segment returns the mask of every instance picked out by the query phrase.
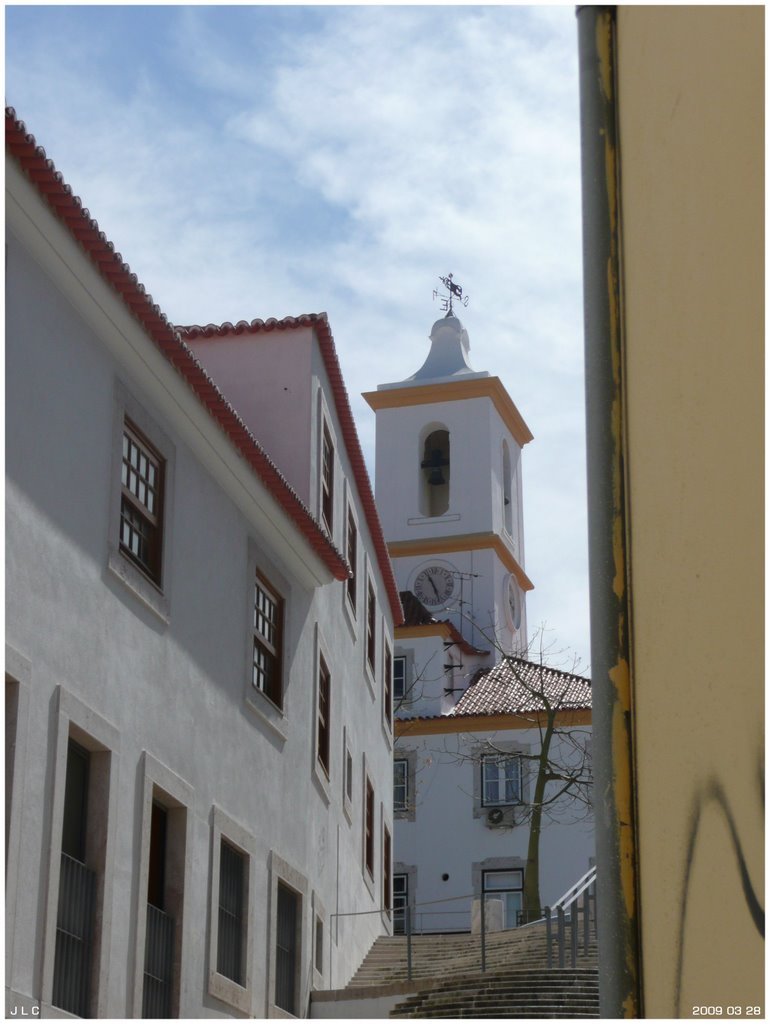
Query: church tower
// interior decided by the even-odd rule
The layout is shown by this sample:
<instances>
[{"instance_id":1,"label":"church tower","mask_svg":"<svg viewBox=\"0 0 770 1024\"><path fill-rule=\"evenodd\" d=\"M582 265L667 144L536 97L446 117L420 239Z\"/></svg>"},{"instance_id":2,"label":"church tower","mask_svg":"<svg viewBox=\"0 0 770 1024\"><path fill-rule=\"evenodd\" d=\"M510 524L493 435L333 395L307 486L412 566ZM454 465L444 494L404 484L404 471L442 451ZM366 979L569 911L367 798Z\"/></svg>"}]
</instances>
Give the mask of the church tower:
<instances>
[{"instance_id":1,"label":"church tower","mask_svg":"<svg viewBox=\"0 0 770 1024\"><path fill-rule=\"evenodd\" d=\"M466 643L489 652L489 665L498 661L501 653L523 653L527 643L526 594L533 586L525 572L522 503L521 451L533 436L498 377L470 367L468 333L451 308L451 293L460 294L450 281L449 313L432 326L428 356L420 369L404 381L382 384L363 396L376 414L376 501L399 589L413 593L436 620L450 622Z\"/></svg>"}]
</instances>

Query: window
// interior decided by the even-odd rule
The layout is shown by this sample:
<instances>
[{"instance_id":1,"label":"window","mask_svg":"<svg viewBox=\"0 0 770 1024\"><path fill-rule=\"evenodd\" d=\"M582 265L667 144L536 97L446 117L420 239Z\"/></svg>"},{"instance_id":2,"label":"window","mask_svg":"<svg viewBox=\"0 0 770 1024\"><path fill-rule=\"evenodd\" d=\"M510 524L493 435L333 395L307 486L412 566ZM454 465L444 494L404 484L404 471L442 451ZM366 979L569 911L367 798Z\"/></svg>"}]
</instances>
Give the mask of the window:
<instances>
[{"instance_id":1,"label":"window","mask_svg":"<svg viewBox=\"0 0 770 1024\"><path fill-rule=\"evenodd\" d=\"M354 614L356 609L357 589L357 580L356 576L357 566L357 558L358 540L356 523L351 508L348 508L347 525L347 560L352 572L352 576L348 578L346 585L347 596Z\"/></svg>"},{"instance_id":2,"label":"window","mask_svg":"<svg viewBox=\"0 0 770 1024\"><path fill-rule=\"evenodd\" d=\"M322 518L330 535L333 533L334 474L334 448L329 430L325 422L323 428L321 480L321 506Z\"/></svg>"},{"instance_id":3,"label":"window","mask_svg":"<svg viewBox=\"0 0 770 1024\"><path fill-rule=\"evenodd\" d=\"M393 886L394 934L404 934L406 923L406 913L408 906L408 874L393 874Z\"/></svg>"},{"instance_id":4,"label":"window","mask_svg":"<svg viewBox=\"0 0 770 1024\"><path fill-rule=\"evenodd\" d=\"M317 734L317 756L319 762L328 778L330 771L330 674L323 656L319 655L318 709Z\"/></svg>"},{"instance_id":5,"label":"window","mask_svg":"<svg viewBox=\"0 0 770 1024\"><path fill-rule=\"evenodd\" d=\"M521 761L519 756L505 757L498 755L482 757L482 806L506 805L520 803L522 798L521 781Z\"/></svg>"},{"instance_id":6,"label":"window","mask_svg":"<svg viewBox=\"0 0 770 1024\"><path fill-rule=\"evenodd\" d=\"M420 463L420 505L422 516L433 517L445 514L449 507L450 453L449 432L445 429L435 429L425 439L422 459Z\"/></svg>"},{"instance_id":7,"label":"window","mask_svg":"<svg viewBox=\"0 0 770 1024\"><path fill-rule=\"evenodd\" d=\"M392 665L393 663L392 655L389 647L386 642L384 646L383 696L383 711L386 723L389 729L392 730L393 707Z\"/></svg>"},{"instance_id":8,"label":"window","mask_svg":"<svg viewBox=\"0 0 770 1024\"><path fill-rule=\"evenodd\" d=\"M391 890L391 837L388 828L383 825L383 859L382 863L383 879L383 906L390 917L392 895Z\"/></svg>"},{"instance_id":9,"label":"window","mask_svg":"<svg viewBox=\"0 0 770 1024\"><path fill-rule=\"evenodd\" d=\"M91 969L93 958L94 918L97 873L86 866L89 779L91 770L90 752L71 739L68 743L67 754L59 891L53 985L53 1005L81 1017L89 1017Z\"/></svg>"},{"instance_id":10,"label":"window","mask_svg":"<svg viewBox=\"0 0 770 1024\"><path fill-rule=\"evenodd\" d=\"M375 810L374 791L372 785L367 775L365 783L364 831L364 860L366 869L370 877L374 879L374 814Z\"/></svg>"},{"instance_id":11,"label":"window","mask_svg":"<svg viewBox=\"0 0 770 1024\"><path fill-rule=\"evenodd\" d=\"M279 882L277 889L277 904L275 1005L290 1014L296 1015L297 1005L297 978L299 962L299 938L298 915L301 899L297 893Z\"/></svg>"},{"instance_id":12,"label":"window","mask_svg":"<svg viewBox=\"0 0 770 1024\"><path fill-rule=\"evenodd\" d=\"M409 796L408 788L409 766L407 759L395 759L393 764L394 772L394 811L404 811L408 810Z\"/></svg>"},{"instance_id":13,"label":"window","mask_svg":"<svg viewBox=\"0 0 770 1024\"><path fill-rule=\"evenodd\" d=\"M282 708L282 644L283 622L283 601L257 572L254 588L253 651L252 685L272 701L278 708Z\"/></svg>"},{"instance_id":14,"label":"window","mask_svg":"<svg viewBox=\"0 0 770 1024\"><path fill-rule=\"evenodd\" d=\"M142 1018L167 1019L172 1016L174 945L175 920L168 912L166 887L169 829L169 816L166 808L153 801L151 813L149 856L142 1013Z\"/></svg>"},{"instance_id":15,"label":"window","mask_svg":"<svg viewBox=\"0 0 770 1024\"><path fill-rule=\"evenodd\" d=\"M136 927L136 947L133 1006L136 1011L133 1015L148 1019L168 1019L180 1016L181 965L185 940L185 894L188 888L190 860L187 856L187 809L193 799L192 790L184 781L145 751L142 756L143 771L141 832L143 837L138 874L140 886Z\"/></svg>"},{"instance_id":16,"label":"window","mask_svg":"<svg viewBox=\"0 0 770 1024\"><path fill-rule=\"evenodd\" d=\"M403 700L406 693L406 656L395 656L393 659L393 697L396 702Z\"/></svg>"},{"instance_id":17,"label":"window","mask_svg":"<svg viewBox=\"0 0 770 1024\"><path fill-rule=\"evenodd\" d=\"M121 551L126 555L157 585L161 584L163 517L163 494L164 460L127 418L124 422L122 445L120 524L119 538Z\"/></svg>"},{"instance_id":18,"label":"window","mask_svg":"<svg viewBox=\"0 0 770 1024\"><path fill-rule=\"evenodd\" d=\"M482 872L482 888L485 907L486 927L493 926L492 915L500 913L501 919L497 927L508 928L516 927L521 923L523 875L521 870L487 870Z\"/></svg>"},{"instance_id":19,"label":"window","mask_svg":"<svg viewBox=\"0 0 770 1024\"><path fill-rule=\"evenodd\" d=\"M217 971L220 975L233 981L243 987L245 980L244 959L244 906L247 884L247 857L221 838L220 855L218 916Z\"/></svg>"},{"instance_id":20,"label":"window","mask_svg":"<svg viewBox=\"0 0 770 1024\"><path fill-rule=\"evenodd\" d=\"M344 775L344 799L347 804L352 803L353 775L353 758L349 749L346 744L345 748Z\"/></svg>"},{"instance_id":21,"label":"window","mask_svg":"<svg viewBox=\"0 0 770 1024\"><path fill-rule=\"evenodd\" d=\"M510 536L513 532L512 479L511 460L509 447L507 441L503 440L503 447L502 471L503 495L503 513L505 529Z\"/></svg>"},{"instance_id":22,"label":"window","mask_svg":"<svg viewBox=\"0 0 770 1024\"><path fill-rule=\"evenodd\" d=\"M321 918L316 915L315 924L315 946L314 965L315 969L319 974L323 974L323 922Z\"/></svg>"},{"instance_id":23,"label":"window","mask_svg":"<svg viewBox=\"0 0 770 1024\"><path fill-rule=\"evenodd\" d=\"M366 641L366 660L373 676L375 672L376 627L376 609L374 589L370 580L367 589L367 618Z\"/></svg>"}]
</instances>

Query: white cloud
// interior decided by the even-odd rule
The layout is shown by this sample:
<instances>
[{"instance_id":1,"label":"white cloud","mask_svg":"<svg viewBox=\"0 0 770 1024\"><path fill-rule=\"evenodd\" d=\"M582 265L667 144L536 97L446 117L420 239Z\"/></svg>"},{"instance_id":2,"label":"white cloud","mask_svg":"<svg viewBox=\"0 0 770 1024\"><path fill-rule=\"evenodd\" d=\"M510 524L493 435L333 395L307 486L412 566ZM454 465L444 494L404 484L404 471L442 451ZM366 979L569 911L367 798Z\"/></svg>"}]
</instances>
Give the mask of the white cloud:
<instances>
[{"instance_id":1,"label":"white cloud","mask_svg":"<svg viewBox=\"0 0 770 1024\"><path fill-rule=\"evenodd\" d=\"M173 8L167 65L119 49L120 40L81 34L65 41L42 30L28 33L21 53L9 36L8 96L165 312L178 322L208 322L328 310L369 464L373 460L373 416L357 394L413 373L424 360L431 323L442 313L430 300L439 275L453 271L472 301L462 316L471 335L471 362L500 376L537 436L524 455L528 571L538 587L530 606L587 659L583 453L582 325L576 44L573 9L501 7L317 7L307 19L278 8ZM125 88L108 76L112 52L130 86Z\"/></svg>"}]
</instances>

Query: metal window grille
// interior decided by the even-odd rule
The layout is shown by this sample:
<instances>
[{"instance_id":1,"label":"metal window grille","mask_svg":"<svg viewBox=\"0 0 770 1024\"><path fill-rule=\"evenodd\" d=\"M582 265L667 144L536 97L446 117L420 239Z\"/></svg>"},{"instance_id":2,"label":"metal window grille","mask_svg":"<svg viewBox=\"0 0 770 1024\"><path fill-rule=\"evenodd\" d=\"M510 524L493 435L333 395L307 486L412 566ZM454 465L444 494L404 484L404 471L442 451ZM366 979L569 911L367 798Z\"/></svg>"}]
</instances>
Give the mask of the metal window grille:
<instances>
[{"instance_id":1,"label":"metal window grille","mask_svg":"<svg viewBox=\"0 0 770 1024\"><path fill-rule=\"evenodd\" d=\"M89 1017L90 978L93 949L93 933L96 874L82 863L62 852L59 889L52 1002L55 1006L81 1017Z\"/></svg>"},{"instance_id":2,"label":"metal window grille","mask_svg":"<svg viewBox=\"0 0 770 1024\"><path fill-rule=\"evenodd\" d=\"M356 582L357 552L358 543L357 540L357 530L351 509L348 510L347 531L347 557L348 563L352 571L352 575L347 579L347 594L354 611L356 606L357 590Z\"/></svg>"},{"instance_id":3,"label":"metal window grille","mask_svg":"<svg viewBox=\"0 0 770 1024\"><path fill-rule=\"evenodd\" d=\"M404 759L396 759L393 764L394 772L394 809L400 811L404 811L408 809L408 761Z\"/></svg>"},{"instance_id":4,"label":"metal window grille","mask_svg":"<svg viewBox=\"0 0 770 1024\"><path fill-rule=\"evenodd\" d=\"M161 561L163 475L164 464L162 459L131 424L125 422L122 443L120 544L123 551L156 582L160 583Z\"/></svg>"},{"instance_id":5,"label":"metal window grille","mask_svg":"<svg viewBox=\"0 0 770 1024\"><path fill-rule=\"evenodd\" d=\"M174 927L174 919L150 903L147 908L142 1018L166 1018L171 1017L173 975Z\"/></svg>"},{"instance_id":6,"label":"metal window grille","mask_svg":"<svg viewBox=\"0 0 770 1024\"><path fill-rule=\"evenodd\" d=\"M320 763L327 775L329 774L330 760L330 674L323 657L319 655L318 713L318 749L317 756Z\"/></svg>"},{"instance_id":7,"label":"metal window grille","mask_svg":"<svg viewBox=\"0 0 770 1024\"><path fill-rule=\"evenodd\" d=\"M252 685L263 693L280 708L282 704L281 657L283 602L258 575L255 583L253 628L254 632L253 651Z\"/></svg>"},{"instance_id":8,"label":"metal window grille","mask_svg":"<svg viewBox=\"0 0 770 1024\"><path fill-rule=\"evenodd\" d=\"M217 957L217 972L242 986L244 982L244 907L246 888L246 860L245 855L237 851L223 839L221 843L220 858Z\"/></svg>"},{"instance_id":9,"label":"metal window grille","mask_svg":"<svg viewBox=\"0 0 770 1024\"><path fill-rule=\"evenodd\" d=\"M298 895L279 883L277 894L276 963L276 984L275 1005L291 1014L296 1014L296 978L298 941L297 926Z\"/></svg>"}]
</instances>

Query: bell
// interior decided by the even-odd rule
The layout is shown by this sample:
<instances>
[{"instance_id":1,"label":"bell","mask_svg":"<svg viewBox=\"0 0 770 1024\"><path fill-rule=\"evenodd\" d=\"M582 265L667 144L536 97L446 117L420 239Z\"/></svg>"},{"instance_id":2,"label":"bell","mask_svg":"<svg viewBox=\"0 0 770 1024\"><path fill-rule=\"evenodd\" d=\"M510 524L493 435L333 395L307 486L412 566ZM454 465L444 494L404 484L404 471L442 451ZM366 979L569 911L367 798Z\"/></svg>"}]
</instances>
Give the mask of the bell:
<instances>
[{"instance_id":1,"label":"bell","mask_svg":"<svg viewBox=\"0 0 770 1024\"><path fill-rule=\"evenodd\" d=\"M439 486L446 483L440 468L437 467L432 469L427 481L430 486Z\"/></svg>"}]
</instances>

